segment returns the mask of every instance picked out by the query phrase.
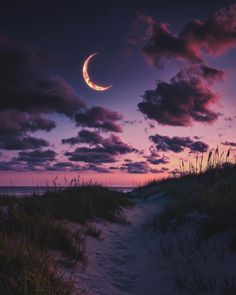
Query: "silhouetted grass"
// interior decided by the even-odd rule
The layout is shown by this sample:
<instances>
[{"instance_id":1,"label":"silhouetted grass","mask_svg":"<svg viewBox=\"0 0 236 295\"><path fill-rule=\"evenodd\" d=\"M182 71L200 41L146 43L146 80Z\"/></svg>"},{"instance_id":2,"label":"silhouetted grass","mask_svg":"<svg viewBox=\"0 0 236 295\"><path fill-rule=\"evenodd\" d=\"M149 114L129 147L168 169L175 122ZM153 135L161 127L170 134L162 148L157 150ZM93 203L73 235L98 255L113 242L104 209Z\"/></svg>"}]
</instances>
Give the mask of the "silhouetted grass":
<instances>
[{"instance_id":1,"label":"silhouetted grass","mask_svg":"<svg viewBox=\"0 0 236 295\"><path fill-rule=\"evenodd\" d=\"M132 204L130 200L126 197L124 193L116 191L113 191L104 187L95 185L87 185L89 186L84 186L66 189L60 192L49 192L40 197L26 198L20 204L21 209L30 214L37 216L47 215L58 220L66 220L71 222L84 223L88 220L96 218L101 218L109 221L118 222L122 222L122 215L120 209L123 207L130 207Z\"/></svg>"}]
</instances>

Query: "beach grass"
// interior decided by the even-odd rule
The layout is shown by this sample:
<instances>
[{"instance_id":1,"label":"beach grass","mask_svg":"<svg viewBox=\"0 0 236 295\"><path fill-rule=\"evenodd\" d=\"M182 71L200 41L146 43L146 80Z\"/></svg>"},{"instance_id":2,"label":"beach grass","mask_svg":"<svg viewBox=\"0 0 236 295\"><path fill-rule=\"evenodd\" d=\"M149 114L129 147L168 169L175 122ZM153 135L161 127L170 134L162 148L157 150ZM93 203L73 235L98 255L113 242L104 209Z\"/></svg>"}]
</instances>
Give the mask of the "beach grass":
<instances>
[{"instance_id":1,"label":"beach grass","mask_svg":"<svg viewBox=\"0 0 236 295\"><path fill-rule=\"evenodd\" d=\"M170 220L176 219L177 223L183 221L188 213L195 212L207 216L201 221L200 228L203 238L209 238L215 234L226 229L236 229L236 165L230 165L226 167L219 167L211 169L199 175L190 175L184 176L178 179L174 179L168 183L164 184L163 189L164 193L169 196L173 196L172 201L167 206L161 214L159 218L160 226L165 227L167 226Z\"/></svg>"},{"instance_id":2,"label":"beach grass","mask_svg":"<svg viewBox=\"0 0 236 295\"><path fill-rule=\"evenodd\" d=\"M0 233L1 237L0 248L0 294L73 294L73 282L63 277L59 261L63 264L67 260L67 266L72 266L81 263L86 263L87 258L85 246L85 236L90 235L95 238L99 238L100 234L99 230L89 223L95 220L101 219L111 222L125 222L122 212L122 208L131 207L132 203L124 193L115 191L98 185L89 184L47 192L41 196L34 195L21 198L6 196L0 198L1 211L0 226Z\"/></svg>"},{"instance_id":3,"label":"beach grass","mask_svg":"<svg viewBox=\"0 0 236 295\"><path fill-rule=\"evenodd\" d=\"M170 222L174 220L181 224L186 218L187 214L194 212L199 214L199 216L206 216L202 219L199 227L203 238L209 238L215 234L227 229L232 229L236 231L236 164L229 161L230 151L225 153L225 158L222 157L217 148L214 152L211 151L207 156L206 168L203 170L202 157L197 158L195 165L188 165L189 170L184 170L184 164L179 165L181 168L178 177L174 176L161 180L154 180L137 189L137 193L141 195L143 191L146 191L146 197L155 193L161 193L168 197L169 202L161 213L158 222L161 229L165 230Z\"/></svg>"},{"instance_id":4,"label":"beach grass","mask_svg":"<svg viewBox=\"0 0 236 295\"><path fill-rule=\"evenodd\" d=\"M163 254L170 263L172 288L173 294L178 294L182 295L191 294L195 294L234 295L236 291L235 268L236 234L236 163L229 159L230 155L230 151L225 152L223 157L217 148L205 156L205 167L203 164L203 156L197 156L193 164L180 163L179 173L162 180L154 180L135 190L132 194L146 198L155 195L160 195L166 201L160 214L156 216L151 224L153 231L160 240L160 247L155 250Z\"/></svg>"}]
</instances>

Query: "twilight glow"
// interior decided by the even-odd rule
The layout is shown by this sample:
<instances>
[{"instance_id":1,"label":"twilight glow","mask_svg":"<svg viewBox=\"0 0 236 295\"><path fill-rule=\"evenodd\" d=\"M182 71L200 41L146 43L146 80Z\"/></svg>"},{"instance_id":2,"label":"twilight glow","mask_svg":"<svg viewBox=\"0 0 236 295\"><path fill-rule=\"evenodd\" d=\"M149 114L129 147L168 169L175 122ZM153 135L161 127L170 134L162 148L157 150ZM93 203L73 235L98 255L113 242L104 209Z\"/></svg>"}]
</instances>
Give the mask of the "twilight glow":
<instances>
[{"instance_id":1,"label":"twilight glow","mask_svg":"<svg viewBox=\"0 0 236 295\"><path fill-rule=\"evenodd\" d=\"M197 155L206 155L210 150L217 147L222 151L231 150L231 157L235 158L236 140L235 134L236 124L235 91L236 63L236 1L199 1L195 4L188 1L158 3L157 1L134 1L113 3L103 0L93 3L70 2L28 3L3 4L0 15L0 185L45 185L46 181L51 183L56 176L61 185L78 175L83 181L92 180L115 186L132 186L154 178L161 178L177 172L182 161L188 166L190 162L194 162ZM90 54L95 51L101 53L97 58Z\"/></svg>"}]
</instances>

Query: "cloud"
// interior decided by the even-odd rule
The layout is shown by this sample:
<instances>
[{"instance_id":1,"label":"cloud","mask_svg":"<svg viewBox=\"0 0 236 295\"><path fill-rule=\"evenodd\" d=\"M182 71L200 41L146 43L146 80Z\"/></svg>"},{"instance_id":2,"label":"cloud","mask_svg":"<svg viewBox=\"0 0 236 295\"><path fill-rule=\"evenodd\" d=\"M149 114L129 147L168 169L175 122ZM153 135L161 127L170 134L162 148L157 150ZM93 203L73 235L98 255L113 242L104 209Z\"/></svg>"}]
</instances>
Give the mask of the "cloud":
<instances>
[{"instance_id":1,"label":"cloud","mask_svg":"<svg viewBox=\"0 0 236 295\"><path fill-rule=\"evenodd\" d=\"M26 132L34 132L38 130L43 130L48 132L56 126L54 121L51 120L40 114L34 113L35 114L30 114L26 112L20 112L14 109L10 109L12 110L1 111L0 109L0 133L1 135L6 134L17 135L21 135Z\"/></svg>"},{"instance_id":2,"label":"cloud","mask_svg":"<svg viewBox=\"0 0 236 295\"><path fill-rule=\"evenodd\" d=\"M14 161L0 161L0 171L11 171L24 172L28 170L27 167L28 166L21 163ZM30 169L31 170L33 170L31 166Z\"/></svg>"},{"instance_id":3,"label":"cloud","mask_svg":"<svg viewBox=\"0 0 236 295\"><path fill-rule=\"evenodd\" d=\"M116 122L120 121L122 119L122 115L119 113L115 111L111 111L105 108L98 106L94 106L84 111L86 112L80 112L76 114L75 119L77 125L79 126L83 126L97 128L106 131L121 132L122 130L121 126Z\"/></svg>"},{"instance_id":4,"label":"cloud","mask_svg":"<svg viewBox=\"0 0 236 295\"><path fill-rule=\"evenodd\" d=\"M90 165L86 166L86 169L92 171L99 173L111 173L111 170L105 167L100 166L92 164L88 164Z\"/></svg>"},{"instance_id":5,"label":"cloud","mask_svg":"<svg viewBox=\"0 0 236 295\"><path fill-rule=\"evenodd\" d=\"M0 111L0 148L8 150L22 150L40 148L49 146L49 143L45 140L41 138L40 139L26 134L40 130L49 131L55 127L55 122L39 114L32 115L28 113L24 112L20 112L16 110L8 110L4 111Z\"/></svg>"},{"instance_id":6,"label":"cloud","mask_svg":"<svg viewBox=\"0 0 236 295\"><path fill-rule=\"evenodd\" d=\"M123 123L129 125L137 125L142 123L142 120L123 120Z\"/></svg>"},{"instance_id":7,"label":"cloud","mask_svg":"<svg viewBox=\"0 0 236 295\"><path fill-rule=\"evenodd\" d=\"M164 23L159 24L153 20L150 16L140 15L137 18L135 22L135 30L134 34L130 39L131 43L141 45L142 51L148 60L153 64L160 67L165 59L172 59L187 60L192 63L198 63L203 61L203 52L212 55L221 54L228 49L236 46L236 34L235 30L236 22L236 4L232 4L226 8L221 9L206 20L196 20L188 22L181 31L177 35L171 32L168 24Z\"/></svg>"},{"instance_id":8,"label":"cloud","mask_svg":"<svg viewBox=\"0 0 236 295\"><path fill-rule=\"evenodd\" d=\"M154 165L167 164L169 163L169 159L166 155L160 156L160 155L157 151L155 147L155 146L152 145L149 147L150 155L146 156L143 156L148 162Z\"/></svg>"},{"instance_id":9,"label":"cloud","mask_svg":"<svg viewBox=\"0 0 236 295\"><path fill-rule=\"evenodd\" d=\"M128 173L135 174L144 174L148 173L149 169L149 167L147 163L143 161L139 161L141 162L135 162L127 163L123 164L123 168L125 168L126 169Z\"/></svg>"},{"instance_id":10,"label":"cloud","mask_svg":"<svg viewBox=\"0 0 236 295\"><path fill-rule=\"evenodd\" d=\"M189 147L189 148L191 151L192 152L198 152L203 153L208 151L209 146L205 143L201 141L195 141L197 142L193 142Z\"/></svg>"},{"instance_id":11,"label":"cloud","mask_svg":"<svg viewBox=\"0 0 236 295\"><path fill-rule=\"evenodd\" d=\"M81 167L77 165L75 165L71 162L58 162L54 164L55 165L49 166L49 165L45 167L47 169L45 170L54 171L74 171Z\"/></svg>"},{"instance_id":12,"label":"cloud","mask_svg":"<svg viewBox=\"0 0 236 295\"><path fill-rule=\"evenodd\" d=\"M116 161L114 155L112 155L108 152L104 150L105 149L100 147L98 148L91 148L93 149L86 147L80 147L71 152L67 152L66 151L65 156L67 156L70 161L78 161L90 163L112 163Z\"/></svg>"},{"instance_id":13,"label":"cloud","mask_svg":"<svg viewBox=\"0 0 236 295\"><path fill-rule=\"evenodd\" d=\"M139 174L156 173L161 173L165 172L169 170L168 168L162 167L161 169L151 168L148 164L148 163L144 161L140 161L138 162L129 162L122 164L121 168L120 169L124 171L124 169L127 173L134 174Z\"/></svg>"},{"instance_id":14,"label":"cloud","mask_svg":"<svg viewBox=\"0 0 236 295\"><path fill-rule=\"evenodd\" d=\"M109 173L111 172L108 168L100 166L94 164L90 164L83 166L69 162L57 162L57 163L51 166L46 166L46 169L50 171L66 171L75 172L79 172L83 173L84 172L91 171L99 173Z\"/></svg>"},{"instance_id":15,"label":"cloud","mask_svg":"<svg viewBox=\"0 0 236 295\"><path fill-rule=\"evenodd\" d=\"M49 146L49 143L45 140L41 138L37 138L29 136L22 137L10 136L1 136L0 134L0 147L1 149L12 150L23 150L40 148Z\"/></svg>"},{"instance_id":16,"label":"cloud","mask_svg":"<svg viewBox=\"0 0 236 295\"><path fill-rule=\"evenodd\" d=\"M145 91L142 102L138 103L138 108L147 118L155 121L162 125L183 126L190 126L194 121L208 123L213 123L218 118L220 114L215 112L209 108L211 104L215 103L218 99L218 96L211 91L203 81L201 75L198 70L192 67L181 69L179 73L168 82L158 82L156 89Z\"/></svg>"},{"instance_id":17,"label":"cloud","mask_svg":"<svg viewBox=\"0 0 236 295\"><path fill-rule=\"evenodd\" d=\"M224 77L225 74L224 71L220 70L210 67L209 67L205 65L201 65L199 74L206 79L209 83L213 83L218 80L218 81L222 81Z\"/></svg>"},{"instance_id":18,"label":"cloud","mask_svg":"<svg viewBox=\"0 0 236 295\"><path fill-rule=\"evenodd\" d=\"M73 118L74 114L84 108L85 104L76 94L72 88L66 81L59 77L44 77L41 73L41 69L44 64L50 62L50 58L44 53L39 50L27 47L21 47L5 37L0 36L0 134L0 146L4 149L30 149L35 148L38 144L38 148L49 145L46 141L32 137L29 133L35 132L41 130L48 132L56 127L56 123L47 117L48 114L58 113Z\"/></svg>"},{"instance_id":19,"label":"cloud","mask_svg":"<svg viewBox=\"0 0 236 295\"><path fill-rule=\"evenodd\" d=\"M201 141L194 141L189 137L179 137L175 136L171 138L171 137L159 135L160 134L155 134L157 135L151 136L149 138L152 142L156 144L156 149L159 151L168 152L166 151L171 151L175 153L179 153L183 151L187 148L192 152L200 152L202 153L207 151L209 146L205 143Z\"/></svg>"},{"instance_id":20,"label":"cloud","mask_svg":"<svg viewBox=\"0 0 236 295\"><path fill-rule=\"evenodd\" d=\"M28 152L24 151L18 153L18 157L14 158L15 161L20 162L24 162L31 165L40 165L46 162L50 162L55 160L56 152L48 149L49 150L41 151L43 150L26 151Z\"/></svg>"},{"instance_id":21,"label":"cloud","mask_svg":"<svg viewBox=\"0 0 236 295\"><path fill-rule=\"evenodd\" d=\"M151 168L150 171L152 173L159 174L164 173L169 171L169 168L165 167L163 167L160 169L153 168L155 169Z\"/></svg>"},{"instance_id":22,"label":"cloud","mask_svg":"<svg viewBox=\"0 0 236 295\"><path fill-rule=\"evenodd\" d=\"M59 77L54 77L46 78L41 75L40 70L38 66L50 61L40 51L30 48L23 48L18 46L11 41L0 37L0 61L1 65L0 70L0 110L5 110L14 109L32 114L37 113L61 113L70 116L83 107L84 107L84 103L75 93L71 86L66 81Z\"/></svg>"},{"instance_id":23,"label":"cloud","mask_svg":"<svg viewBox=\"0 0 236 295\"><path fill-rule=\"evenodd\" d=\"M148 124L150 128L150 129L154 129L155 128L155 124L151 122L148 123L150 124Z\"/></svg>"},{"instance_id":24,"label":"cloud","mask_svg":"<svg viewBox=\"0 0 236 295\"><path fill-rule=\"evenodd\" d=\"M98 132L82 129L76 137L65 139L63 139L61 143L78 144L82 143L90 145L90 147L85 146L79 147L72 152L66 152L65 155L72 161L80 161L90 163L111 163L116 161L116 155L123 155L134 152L138 152L133 147L123 142L122 142L121 138L113 134L112 134L107 138L102 137Z\"/></svg>"},{"instance_id":25,"label":"cloud","mask_svg":"<svg viewBox=\"0 0 236 295\"><path fill-rule=\"evenodd\" d=\"M221 143L223 144L222 145L234 147L236 147L236 142L232 142L226 141Z\"/></svg>"},{"instance_id":26,"label":"cloud","mask_svg":"<svg viewBox=\"0 0 236 295\"><path fill-rule=\"evenodd\" d=\"M87 143L91 145L93 145L102 144L104 140L102 136L99 133L85 129L84 129L80 131L76 137L66 138L68 139L62 139L62 143L64 144L68 144L72 145L82 143Z\"/></svg>"},{"instance_id":27,"label":"cloud","mask_svg":"<svg viewBox=\"0 0 236 295\"><path fill-rule=\"evenodd\" d=\"M157 158L150 156L151 157L147 157L147 161L154 165L167 164L169 163L169 161L168 157L164 156L161 158Z\"/></svg>"}]
</instances>

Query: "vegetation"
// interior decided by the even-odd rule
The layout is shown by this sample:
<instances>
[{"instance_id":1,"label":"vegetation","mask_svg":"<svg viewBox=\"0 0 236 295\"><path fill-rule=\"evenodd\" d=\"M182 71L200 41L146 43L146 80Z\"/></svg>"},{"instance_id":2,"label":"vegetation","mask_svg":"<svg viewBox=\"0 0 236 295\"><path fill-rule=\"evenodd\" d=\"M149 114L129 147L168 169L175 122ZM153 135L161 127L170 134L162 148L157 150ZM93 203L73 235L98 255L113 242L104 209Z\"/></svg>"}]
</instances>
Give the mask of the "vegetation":
<instances>
[{"instance_id":1,"label":"vegetation","mask_svg":"<svg viewBox=\"0 0 236 295\"><path fill-rule=\"evenodd\" d=\"M227 167L215 168L208 171L201 175L191 177L187 176L179 180L165 186L164 191L169 195L175 195L175 199L168 205L160 216L160 224L165 227L170 220L175 218L178 223L185 219L187 213L193 212L195 211L201 214L204 214L206 218L203 218L201 225L201 231L204 238L208 238L219 232L229 228L236 229L236 165L231 165Z\"/></svg>"},{"instance_id":2,"label":"vegetation","mask_svg":"<svg viewBox=\"0 0 236 295\"><path fill-rule=\"evenodd\" d=\"M188 294L199 294L232 295L236 294L236 282L234 273L233 258L235 253L230 253L230 251L236 251L236 164L229 160L230 152L222 153L217 149L208 153L206 161L201 157L197 156L194 164L180 162L179 173L171 177L157 181L153 180L142 187L136 189L135 193L147 197L157 193L162 194L166 201L166 205L161 212L153 221L153 231L158 235L160 242L159 252L169 261L170 265L173 287L172 285L173 294L185 295ZM207 163L205 169L203 166L204 161Z\"/></svg>"},{"instance_id":3,"label":"vegetation","mask_svg":"<svg viewBox=\"0 0 236 295\"><path fill-rule=\"evenodd\" d=\"M34 195L29 197L20 198L5 196L0 198L0 233L1 237L0 244L0 294L25 294L50 294L54 295L65 294L72 294L73 288L73 283L64 279L59 270L60 266L56 261L55 257L61 257L60 261L65 266L74 266L79 262L86 263L86 256L84 243L85 235L90 235L96 238L100 237L100 231L88 222L98 218L114 222L125 222L122 213L122 207L129 207L133 205L123 193L110 190L101 186L89 184L91 185L76 186L59 191L48 192L41 196Z\"/></svg>"},{"instance_id":4,"label":"vegetation","mask_svg":"<svg viewBox=\"0 0 236 295\"><path fill-rule=\"evenodd\" d=\"M161 214L158 221L160 228L166 230L171 220L175 220L178 225L187 218L188 214L194 212L198 213L201 220L200 227L203 238L209 238L215 234L229 228L236 230L236 164L232 163L228 160L230 154L229 150L226 154L226 158L219 154L218 148L215 151L208 154L206 170L202 168L203 157L199 158L197 156L195 166L189 163L189 171L184 169L183 161L180 166L180 172L178 177L172 177L159 181L153 181L143 187L138 189L139 193L146 189L148 193L158 192L171 197L167 205Z\"/></svg>"}]
</instances>

